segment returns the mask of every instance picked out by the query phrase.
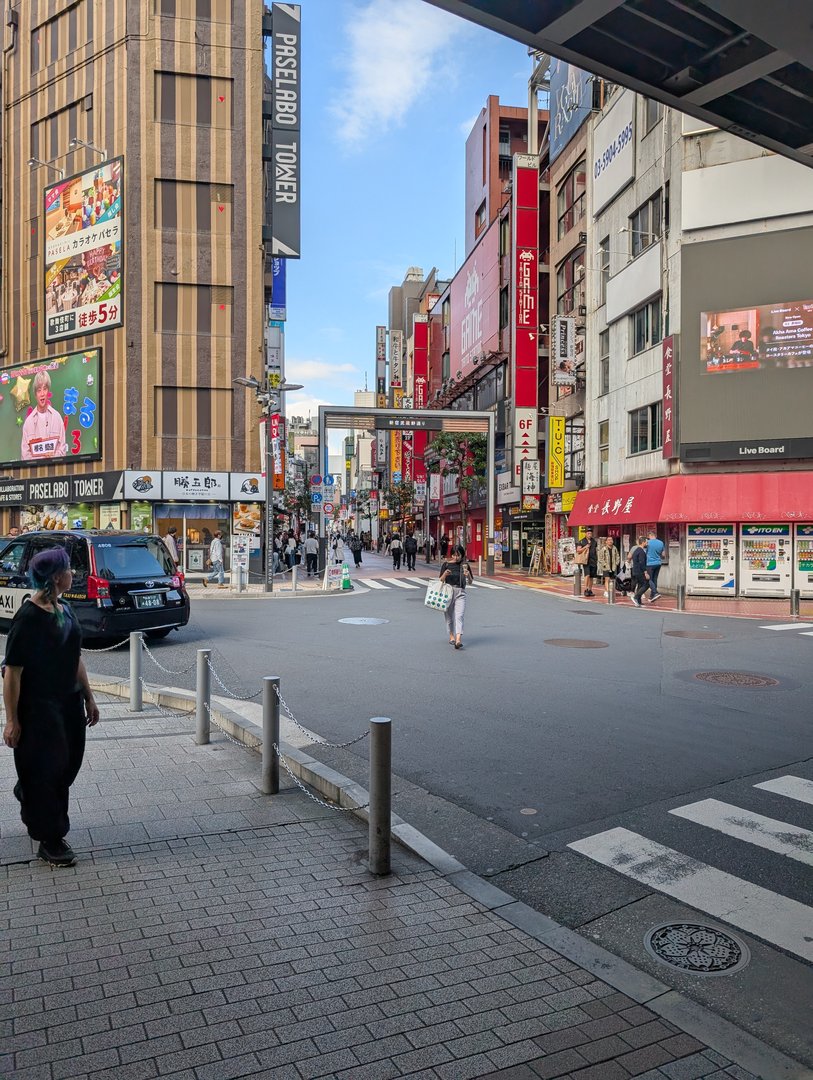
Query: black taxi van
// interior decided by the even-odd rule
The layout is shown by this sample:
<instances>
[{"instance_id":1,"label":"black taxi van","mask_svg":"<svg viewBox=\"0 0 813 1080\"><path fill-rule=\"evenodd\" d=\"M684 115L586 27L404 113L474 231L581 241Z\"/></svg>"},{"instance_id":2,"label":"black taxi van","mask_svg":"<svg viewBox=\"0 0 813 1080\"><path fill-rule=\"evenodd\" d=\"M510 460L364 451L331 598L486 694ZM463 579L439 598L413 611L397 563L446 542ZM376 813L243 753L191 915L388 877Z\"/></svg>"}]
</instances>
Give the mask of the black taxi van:
<instances>
[{"instance_id":1,"label":"black taxi van","mask_svg":"<svg viewBox=\"0 0 813 1080\"><path fill-rule=\"evenodd\" d=\"M93 530L31 531L0 543L0 627L7 630L15 613L31 592L28 569L32 557L45 548L61 546L68 551L73 572L72 588L63 594L76 615L85 638L122 637L135 630L145 631L148 637L159 638L187 624L190 614L190 603L182 575L160 537L146 533Z\"/></svg>"}]
</instances>

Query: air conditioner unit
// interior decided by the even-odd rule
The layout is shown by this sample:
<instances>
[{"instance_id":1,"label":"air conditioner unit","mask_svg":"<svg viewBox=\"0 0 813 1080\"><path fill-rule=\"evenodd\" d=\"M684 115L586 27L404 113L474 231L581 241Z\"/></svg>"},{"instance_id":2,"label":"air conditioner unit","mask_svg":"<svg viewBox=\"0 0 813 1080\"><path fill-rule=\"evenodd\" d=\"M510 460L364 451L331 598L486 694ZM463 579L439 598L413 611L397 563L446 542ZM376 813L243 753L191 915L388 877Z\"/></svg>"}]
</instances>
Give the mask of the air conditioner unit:
<instances>
[{"instance_id":1,"label":"air conditioner unit","mask_svg":"<svg viewBox=\"0 0 813 1080\"><path fill-rule=\"evenodd\" d=\"M579 305L578 310L578 316L583 318L587 316L587 305Z\"/></svg>"},{"instance_id":2,"label":"air conditioner unit","mask_svg":"<svg viewBox=\"0 0 813 1080\"><path fill-rule=\"evenodd\" d=\"M579 242L584 244L588 243L587 242L588 237L586 232L583 231L579 233Z\"/></svg>"}]
</instances>

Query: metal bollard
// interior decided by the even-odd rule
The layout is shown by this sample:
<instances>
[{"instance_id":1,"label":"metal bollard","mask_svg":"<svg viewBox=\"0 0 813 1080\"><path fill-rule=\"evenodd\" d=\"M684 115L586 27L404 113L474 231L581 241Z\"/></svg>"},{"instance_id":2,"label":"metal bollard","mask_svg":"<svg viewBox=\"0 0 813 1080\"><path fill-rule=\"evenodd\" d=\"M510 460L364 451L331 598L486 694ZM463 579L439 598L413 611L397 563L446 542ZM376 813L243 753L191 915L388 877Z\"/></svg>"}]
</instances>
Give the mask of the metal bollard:
<instances>
[{"instance_id":1,"label":"metal bollard","mask_svg":"<svg viewBox=\"0 0 813 1080\"><path fill-rule=\"evenodd\" d=\"M375 717L370 720L369 813L369 869L372 874L387 875L391 872L390 854L391 850L391 718Z\"/></svg>"},{"instance_id":2,"label":"metal bollard","mask_svg":"<svg viewBox=\"0 0 813 1080\"><path fill-rule=\"evenodd\" d=\"M209 663L211 653L210 649L198 649L197 654L196 702L196 727L195 744L204 746L210 742L210 716L209 711L211 703L211 674Z\"/></svg>"},{"instance_id":3,"label":"metal bollard","mask_svg":"<svg viewBox=\"0 0 813 1080\"><path fill-rule=\"evenodd\" d=\"M295 594L297 590L297 575L298 567L295 563L292 568L292 590Z\"/></svg>"},{"instance_id":4,"label":"metal bollard","mask_svg":"<svg viewBox=\"0 0 813 1080\"><path fill-rule=\"evenodd\" d=\"M685 611L686 599L686 586L683 584L678 584L676 590L676 609L679 611Z\"/></svg>"},{"instance_id":5,"label":"metal bollard","mask_svg":"<svg viewBox=\"0 0 813 1080\"><path fill-rule=\"evenodd\" d=\"M573 594L575 596L581 596L582 592L582 574L581 570L578 566L574 571Z\"/></svg>"},{"instance_id":6,"label":"metal bollard","mask_svg":"<svg viewBox=\"0 0 813 1080\"><path fill-rule=\"evenodd\" d=\"M792 589L790 595L790 612L791 616L798 617L800 613L800 590L796 589Z\"/></svg>"},{"instance_id":7,"label":"metal bollard","mask_svg":"<svg viewBox=\"0 0 813 1080\"><path fill-rule=\"evenodd\" d=\"M607 601L608 605L614 605L616 601L615 590L615 581L612 577L607 580Z\"/></svg>"},{"instance_id":8,"label":"metal bollard","mask_svg":"<svg viewBox=\"0 0 813 1080\"><path fill-rule=\"evenodd\" d=\"M279 790L279 753L275 747L279 747L280 737L280 701L279 697L280 677L268 676L263 679L263 719L262 760L262 791L266 794L277 794Z\"/></svg>"},{"instance_id":9,"label":"metal bollard","mask_svg":"<svg viewBox=\"0 0 813 1080\"><path fill-rule=\"evenodd\" d=\"M482 556L478 556L478 577L482 577Z\"/></svg>"},{"instance_id":10,"label":"metal bollard","mask_svg":"<svg viewBox=\"0 0 813 1080\"><path fill-rule=\"evenodd\" d=\"M130 633L130 711L135 712L143 711L142 679L142 632L136 631Z\"/></svg>"}]
</instances>

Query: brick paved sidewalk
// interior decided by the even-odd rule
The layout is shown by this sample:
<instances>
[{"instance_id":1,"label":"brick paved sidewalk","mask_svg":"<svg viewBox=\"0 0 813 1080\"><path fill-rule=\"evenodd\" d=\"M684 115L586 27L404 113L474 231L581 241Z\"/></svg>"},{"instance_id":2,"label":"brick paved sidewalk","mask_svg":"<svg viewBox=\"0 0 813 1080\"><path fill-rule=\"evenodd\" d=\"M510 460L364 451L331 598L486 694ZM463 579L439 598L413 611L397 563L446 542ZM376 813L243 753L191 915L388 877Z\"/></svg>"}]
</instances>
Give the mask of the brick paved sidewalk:
<instances>
[{"instance_id":1,"label":"brick paved sidewalk","mask_svg":"<svg viewBox=\"0 0 813 1080\"><path fill-rule=\"evenodd\" d=\"M90 734L86 764L74 789L72 841L81 858L76 868L54 871L33 859L12 799L12 755L0 754L0 1076L7 1080L147 1080L157 1076L183 1080L338 1077L357 1080L409 1077L616 1080L630 1077L748 1079L750 1074L507 921L413 855L394 847L392 877L373 879L365 869L366 829L350 815L322 808L292 787L273 798L260 794L258 757L216 735L211 746L195 747L190 717L149 712L132 717L119 705L105 706L103 723Z\"/></svg>"}]
</instances>

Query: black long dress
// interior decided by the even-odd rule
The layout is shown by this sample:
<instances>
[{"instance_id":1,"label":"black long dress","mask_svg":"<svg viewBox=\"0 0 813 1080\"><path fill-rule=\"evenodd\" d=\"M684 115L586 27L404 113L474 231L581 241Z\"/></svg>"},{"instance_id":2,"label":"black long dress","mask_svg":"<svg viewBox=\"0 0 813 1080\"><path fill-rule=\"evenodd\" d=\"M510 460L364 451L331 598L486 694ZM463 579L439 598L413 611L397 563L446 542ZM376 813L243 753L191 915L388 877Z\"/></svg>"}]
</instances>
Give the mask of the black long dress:
<instances>
[{"instance_id":1,"label":"black long dress","mask_svg":"<svg viewBox=\"0 0 813 1080\"><path fill-rule=\"evenodd\" d=\"M21 818L33 840L47 842L62 839L70 829L68 809L70 787L78 774L84 755L86 727L81 690L77 679L81 650L81 631L75 616L67 604L63 604L64 617L60 623L55 615L29 601L24 603L15 616L8 635L5 665L22 668L18 713L21 735L13 756L18 779L14 792L21 804Z\"/></svg>"}]
</instances>

